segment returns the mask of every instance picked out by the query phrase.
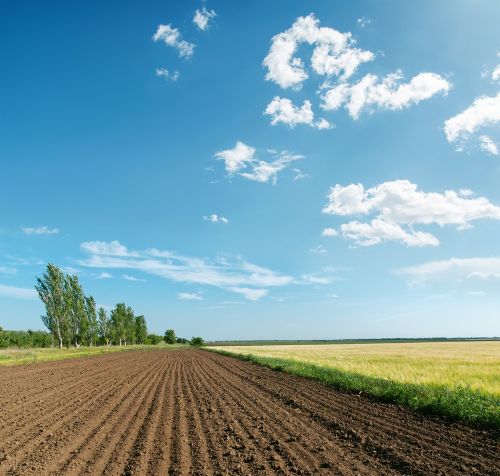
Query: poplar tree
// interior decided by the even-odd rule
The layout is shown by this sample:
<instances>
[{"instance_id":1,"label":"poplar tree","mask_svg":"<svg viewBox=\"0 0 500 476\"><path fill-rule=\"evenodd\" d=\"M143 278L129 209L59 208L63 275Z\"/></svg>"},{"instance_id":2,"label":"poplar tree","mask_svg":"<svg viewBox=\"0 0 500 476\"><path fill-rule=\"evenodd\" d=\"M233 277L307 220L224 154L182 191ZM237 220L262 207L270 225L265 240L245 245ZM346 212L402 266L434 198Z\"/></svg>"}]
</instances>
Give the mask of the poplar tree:
<instances>
[{"instance_id":1,"label":"poplar tree","mask_svg":"<svg viewBox=\"0 0 500 476\"><path fill-rule=\"evenodd\" d=\"M98 311L98 321L99 335L108 347L110 345L111 335L111 323L108 318L105 309L101 306Z\"/></svg>"},{"instance_id":2,"label":"poplar tree","mask_svg":"<svg viewBox=\"0 0 500 476\"><path fill-rule=\"evenodd\" d=\"M85 297L85 312L88 324L87 339L89 345L92 346L96 344L98 333L98 325L95 299L91 296L87 296L89 297Z\"/></svg>"},{"instance_id":3,"label":"poplar tree","mask_svg":"<svg viewBox=\"0 0 500 476\"><path fill-rule=\"evenodd\" d=\"M37 277L35 287L41 299L45 306L46 314L42 316L42 321L47 328L58 341L59 348L63 348L64 342L68 347L70 339L70 333L67 303L65 289L65 280L64 275L58 267L49 263L46 271L41 278Z\"/></svg>"},{"instance_id":4,"label":"poplar tree","mask_svg":"<svg viewBox=\"0 0 500 476\"><path fill-rule=\"evenodd\" d=\"M127 320L127 311L126 307L124 303L118 303L115 307L111 312L111 316L110 318L113 330L114 337L121 347L121 345L126 342L127 334L126 322Z\"/></svg>"},{"instance_id":5,"label":"poplar tree","mask_svg":"<svg viewBox=\"0 0 500 476\"><path fill-rule=\"evenodd\" d=\"M142 345L145 343L148 334L146 321L144 316L140 315L135 317L135 333L136 343L138 343Z\"/></svg>"},{"instance_id":6,"label":"poplar tree","mask_svg":"<svg viewBox=\"0 0 500 476\"><path fill-rule=\"evenodd\" d=\"M69 325L72 339L75 347L79 348L88 331L88 322L85 310L85 298L82 287L80 286L78 278L76 275L67 275L65 281L65 304L68 310L69 320Z\"/></svg>"}]
</instances>

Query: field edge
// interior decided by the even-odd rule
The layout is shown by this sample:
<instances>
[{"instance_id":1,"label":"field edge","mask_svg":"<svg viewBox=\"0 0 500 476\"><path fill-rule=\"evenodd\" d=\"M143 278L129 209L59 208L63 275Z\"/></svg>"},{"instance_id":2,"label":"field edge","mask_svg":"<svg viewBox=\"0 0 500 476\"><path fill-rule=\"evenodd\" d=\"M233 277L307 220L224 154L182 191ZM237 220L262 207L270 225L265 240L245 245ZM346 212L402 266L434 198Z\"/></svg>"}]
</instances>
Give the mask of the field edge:
<instances>
[{"instance_id":1,"label":"field edge","mask_svg":"<svg viewBox=\"0 0 500 476\"><path fill-rule=\"evenodd\" d=\"M315 380L331 387L347 391L356 392L383 402L399 404L424 414L443 417L451 421L462 422L476 427L492 429L500 433L500 399L488 394L465 387L459 387L452 389L445 386L409 384L397 382L387 379L373 377L329 367L288 359L237 353L225 350L203 347L204 350L251 362L275 370Z\"/></svg>"}]
</instances>

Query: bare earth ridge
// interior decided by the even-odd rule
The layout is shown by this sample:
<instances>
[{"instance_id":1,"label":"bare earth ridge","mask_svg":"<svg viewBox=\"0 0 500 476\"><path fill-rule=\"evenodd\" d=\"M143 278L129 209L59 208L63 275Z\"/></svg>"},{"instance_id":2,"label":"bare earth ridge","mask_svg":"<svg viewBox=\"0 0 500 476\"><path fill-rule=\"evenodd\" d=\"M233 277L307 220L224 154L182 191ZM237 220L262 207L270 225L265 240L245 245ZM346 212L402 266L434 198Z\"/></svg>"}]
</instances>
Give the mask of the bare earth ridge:
<instances>
[{"instance_id":1,"label":"bare earth ridge","mask_svg":"<svg viewBox=\"0 0 500 476\"><path fill-rule=\"evenodd\" d=\"M310 474L499 475L500 467L498 441L493 433L422 416L397 406L373 402L356 394L340 392L312 381L263 368L254 364L200 350L159 350L150 352L132 351L91 358L0 369L0 474L189 474L204 475L247 474Z\"/></svg>"}]
</instances>

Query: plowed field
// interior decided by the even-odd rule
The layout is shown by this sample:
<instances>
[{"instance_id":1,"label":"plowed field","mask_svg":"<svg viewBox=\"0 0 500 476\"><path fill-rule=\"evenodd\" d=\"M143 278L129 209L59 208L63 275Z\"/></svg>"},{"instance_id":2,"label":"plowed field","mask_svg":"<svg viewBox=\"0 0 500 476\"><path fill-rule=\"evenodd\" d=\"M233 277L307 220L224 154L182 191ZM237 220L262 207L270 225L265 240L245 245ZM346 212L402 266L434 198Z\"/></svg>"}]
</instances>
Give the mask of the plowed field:
<instances>
[{"instance_id":1,"label":"plowed field","mask_svg":"<svg viewBox=\"0 0 500 476\"><path fill-rule=\"evenodd\" d=\"M92 358L0 369L0 474L246 474L250 475L269 474L396 474L499 475L500 471L498 442L492 432L473 429L416 414L396 406L373 402L361 396L340 392L317 383L209 352L192 350L133 351Z\"/></svg>"}]
</instances>

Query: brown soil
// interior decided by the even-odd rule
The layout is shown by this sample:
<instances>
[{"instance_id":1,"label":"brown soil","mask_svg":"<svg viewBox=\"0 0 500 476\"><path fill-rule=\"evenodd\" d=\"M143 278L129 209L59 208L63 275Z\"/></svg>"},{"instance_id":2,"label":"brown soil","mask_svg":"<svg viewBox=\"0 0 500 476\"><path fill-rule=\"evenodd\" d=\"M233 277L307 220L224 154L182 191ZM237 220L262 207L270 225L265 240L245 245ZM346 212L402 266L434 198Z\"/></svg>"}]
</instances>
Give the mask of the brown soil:
<instances>
[{"instance_id":1,"label":"brown soil","mask_svg":"<svg viewBox=\"0 0 500 476\"><path fill-rule=\"evenodd\" d=\"M311 381L271 370L246 362L200 350L126 352L91 358L0 369L0 474L182 474L215 475L320 474L489 475L500 474L499 448L493 433L422 416L396 406L373 402L357 395L340 392Z\"/></svg>"}]
</instances>

